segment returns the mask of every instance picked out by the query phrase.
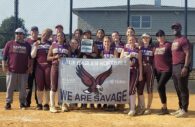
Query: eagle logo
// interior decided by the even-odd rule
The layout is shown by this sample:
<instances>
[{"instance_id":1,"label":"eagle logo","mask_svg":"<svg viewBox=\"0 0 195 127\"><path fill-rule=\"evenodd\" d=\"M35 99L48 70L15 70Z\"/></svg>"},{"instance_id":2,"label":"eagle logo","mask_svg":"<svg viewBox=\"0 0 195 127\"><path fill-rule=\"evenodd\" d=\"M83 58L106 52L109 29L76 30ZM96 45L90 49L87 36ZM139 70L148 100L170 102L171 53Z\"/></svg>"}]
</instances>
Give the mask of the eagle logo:
<instances>
[{"instance_id":1,"label":"eagle logo","mask_svg":"<svg viewBox=\"0 0 195 127\"><path fill-rule=\"evenodd\" d=\"M102 85L106 78L107 78L111 75L112 71L112 66L106 71L100 74L95 78L90 74L83 68L82 64L81 64L77 66L76 69L76 73L81 80L83 84L87 87L89 88L82 91L87 94L89 94L93 93L93 92L97 94L101 93L103 90L103 89Z\"/></svg>"}]
</instances>

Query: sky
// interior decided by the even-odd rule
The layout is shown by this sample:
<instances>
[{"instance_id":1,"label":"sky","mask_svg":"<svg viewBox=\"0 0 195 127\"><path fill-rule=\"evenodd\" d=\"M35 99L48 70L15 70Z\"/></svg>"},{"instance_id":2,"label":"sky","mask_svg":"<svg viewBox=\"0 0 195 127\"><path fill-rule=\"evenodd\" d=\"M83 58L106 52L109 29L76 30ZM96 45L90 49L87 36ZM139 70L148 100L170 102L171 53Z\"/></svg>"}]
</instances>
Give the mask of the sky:
<instances>
[{"instance_id":1,"label":"sky","mask_svg":"<svg viewBox=\"0 0 195 127\"><path fill-rule=\"evenodd\" d=\"M61 23L64 27L64 32L67 33L69 32L69 19L70 7L69 9L70 0L19 0L19 17L23 19L24 19L27 30L30 30L31 26L38 26L40 30L41 31L46 28L51 28L54 30L56 25ZM109 6L126 5L127 1L128 0L73 0L73 8L97 7L105 6ZM14 1L16 0L0 0L0 25L4 19L14 15ZM186 0L161 0L161 4L163 5L174 6L180 6L184 7L184 1ZM154 0L130 0L131 5L132 4L154 4ZM73 17L73 30L77 28L77 18L74 14ZM188 0L188 6L191 7L195 7L195 0Z\"/></svg>"}]
</instances>

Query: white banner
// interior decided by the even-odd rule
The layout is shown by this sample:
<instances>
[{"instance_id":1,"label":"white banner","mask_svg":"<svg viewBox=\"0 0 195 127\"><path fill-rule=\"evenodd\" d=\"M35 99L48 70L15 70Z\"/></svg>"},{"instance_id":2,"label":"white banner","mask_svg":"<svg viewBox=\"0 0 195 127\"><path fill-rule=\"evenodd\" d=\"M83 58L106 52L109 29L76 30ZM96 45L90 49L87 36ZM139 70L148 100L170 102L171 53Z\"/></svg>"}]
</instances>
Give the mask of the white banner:
<instances>
[{"instance_id":1,"label":"white banner","mask_svg":"<svg viewBox=\"0 0 195 127\"><path fill-rule=\"evenodd\" d=\"M115 59L117 58L109 59L86 59L68 58L64 58L60 60L59 71L59 101L62 102L62 101L68 103L92 103L113 104L125 104L129 102L129 61L125 59Z\"/></svg>"}]
</instances>

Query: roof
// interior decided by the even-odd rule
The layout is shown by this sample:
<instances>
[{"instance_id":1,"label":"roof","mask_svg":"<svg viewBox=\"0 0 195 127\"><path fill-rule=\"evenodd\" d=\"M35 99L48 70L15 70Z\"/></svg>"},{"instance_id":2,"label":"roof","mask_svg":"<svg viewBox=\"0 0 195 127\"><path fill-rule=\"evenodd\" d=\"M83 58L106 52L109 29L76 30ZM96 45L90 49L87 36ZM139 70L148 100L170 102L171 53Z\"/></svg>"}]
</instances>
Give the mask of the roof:
<instances>
[{"instance_id":1,"label":"roof","mask_svg":"<svg viewBox=\"0 0 195 127\"><path fill-rule=\"evenodd\" d=\"M131 5L130 8L131 11L184 11L184 7L172 6L158 6L152 5L142 4L139 4L135 5ZM98 7L82 8L75 8L74 7L73 12L76 13L83 11L125 11L127 10L127 6L126 5L122 5L120 6L114 6ZM195 11L195 8L189 8L188 6L188 11Z\"/></svg>"}]
</instances>

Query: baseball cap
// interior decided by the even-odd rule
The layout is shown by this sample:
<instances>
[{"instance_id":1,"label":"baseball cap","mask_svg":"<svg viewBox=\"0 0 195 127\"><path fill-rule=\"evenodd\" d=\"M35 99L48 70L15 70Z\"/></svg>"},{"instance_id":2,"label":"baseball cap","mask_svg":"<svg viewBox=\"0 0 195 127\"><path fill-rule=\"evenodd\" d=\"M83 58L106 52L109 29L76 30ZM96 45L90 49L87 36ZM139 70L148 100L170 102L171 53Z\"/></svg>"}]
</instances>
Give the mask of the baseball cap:
<instances>
[{"instance_id":1,"label":"baseball cap","mask_svg":"<svg viewBox=\"0 0 195 127\"><path fill-rule=\"evenodd\" d=\"M158 30L156 34L156 37L161 36L165 36L165 32L162 30Z\"/></svg>"},{"instance_id":2,"label":"baseball cap","mask_svg":"<svg viewBox=\"0 0 195 127\"><path fill-rule=\"evenodd\" d=\"M173 29L175 27L182 28L181 24L177 22L173 24L172 24L171 28Z\"/></svg>"},{"instance_id":3,"label":"baseball cap","mask_svg":"<svg viewBox=\"0 0 195 127\"><path fill-rule=\"evenodd\" d=\"M31 31L39 31L37 26L32 26L31 29Z\"/></svg>"},{"instance_id":4,"label":"baseball cap","mask_svg":"<svg viewBox=\"0 0 195 127\"><path fill-rule=\"evenodd\" d=\"M24 29L20 28L17 28L15 31L15 33L21 33L25 34L25 33Z\"/></svg>"},{"instance_id":5,"label":"baseball cap","mask_svg":"<svg viewBox=\"0 0 195 127\"><path fill-rule=\"evenodd\" d=\"M63 26L59 24L58 25L57 24L55 28L62 28L63 30Z\"/></svg>"},{"instance_id":6,"label":"baseball cap","mask_svg":"<svg viewBox=\"0 0 195 127\"><path fill-rule=\"evenodd\" d=\"M149 34L145 33L143 33L141 37L143 38L144 37L152 38L151 37Z\"/></svg>"}]
</instances>

